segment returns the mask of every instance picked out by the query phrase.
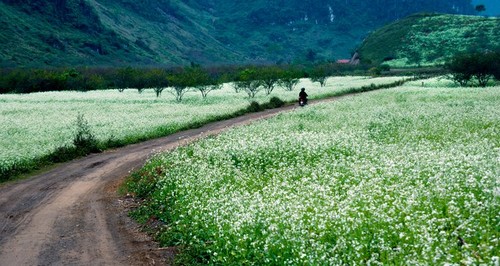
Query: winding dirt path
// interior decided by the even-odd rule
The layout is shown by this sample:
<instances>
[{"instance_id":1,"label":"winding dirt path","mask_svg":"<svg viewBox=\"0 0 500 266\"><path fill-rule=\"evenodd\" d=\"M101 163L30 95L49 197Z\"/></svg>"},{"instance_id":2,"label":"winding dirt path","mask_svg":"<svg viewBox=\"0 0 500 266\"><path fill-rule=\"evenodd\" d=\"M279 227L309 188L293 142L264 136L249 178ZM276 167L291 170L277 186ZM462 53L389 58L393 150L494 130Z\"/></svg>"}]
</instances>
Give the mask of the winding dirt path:
<instances>
[{"instance_id":1,"label":"winding dirt path","mask_svg":"<svg viewBox=\"0 0 500 266\"><path fill-rule=\"evenodd\" d=\"M230 127L246 124L256 120L269 117L281 112L293 109L294 105L258 113L254 113L224 121L212 123L197 129L180 132L166 137L92 155L66 163L50 171L25 180L0 186L0 265L6 266L15 265L169 265L175 254L175 250L158 248L155 243L144 234L140 232L139 228L127 215L129 201L125 198L120 198L116 192L120 184L130 172L140 168L151 155L160 151L168 150L206 136L216 134Z\"/></svg>"}]
</instances>

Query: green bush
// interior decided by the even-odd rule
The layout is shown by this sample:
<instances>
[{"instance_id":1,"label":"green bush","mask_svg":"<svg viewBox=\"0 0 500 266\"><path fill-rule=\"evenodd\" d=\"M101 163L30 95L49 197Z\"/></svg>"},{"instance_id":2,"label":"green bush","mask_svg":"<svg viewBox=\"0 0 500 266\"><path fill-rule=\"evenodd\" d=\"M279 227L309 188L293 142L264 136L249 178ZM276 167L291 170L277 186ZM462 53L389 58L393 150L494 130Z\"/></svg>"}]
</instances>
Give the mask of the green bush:
<instances>
[{"instance_id":1,"label":"green bush","mask_svg":"<svg viewBox=\"0 0 500 266\"><path fill-rule=\"evenodd\" d=\"M373 67L371 68L370 68L368 72L369 72L369 74L373 77L380 76L382 71L379 67Z\"/></svg>"},{"instance_id":2,"label":"green bush","mask_svg":"<svg viewBox=\"0 0 500 266\"><path fill-rule=\"evenodd\" d=\"M247 106L247 111L250 112L255 112L262 111L264 108L257 102L256 101L252 101L248 107Z\"/></svg>"},{"instance_id":3,"label":"green bush","mask_svg":"<svg viewBox=\"0 0 500 266\"><path fill-rule=\"evenodd\" d=\"M272 97L269 102L269 104L271 107L272 108L277 108L281 107L285 105L285 102L279 98L277 97Z\"/></svg>"},{"instance_id":4,"label":"green bush","mask_svg":"<svg viewBox=\"0 0 500 266\"><path fill-rule=\"evenodd\" d=\"M391 69L389 65L385 64L383 64L379 66L380 70L383 71L390 71L390 69Z\"/></svg>"},{"instance_id":5,"label":"green bush","mask_svg":"<svg viewBox=\"0 0 500 266\"><path fill-rule=\"evenodd\" d=\"M94 152L99 152L98 143L95 137L92 132L87 120L84 118L83 114L78 114L76 122L76 129L73 141L73 144L77 150L81 155L85 155Z\"/></svg>"}]
</instances>

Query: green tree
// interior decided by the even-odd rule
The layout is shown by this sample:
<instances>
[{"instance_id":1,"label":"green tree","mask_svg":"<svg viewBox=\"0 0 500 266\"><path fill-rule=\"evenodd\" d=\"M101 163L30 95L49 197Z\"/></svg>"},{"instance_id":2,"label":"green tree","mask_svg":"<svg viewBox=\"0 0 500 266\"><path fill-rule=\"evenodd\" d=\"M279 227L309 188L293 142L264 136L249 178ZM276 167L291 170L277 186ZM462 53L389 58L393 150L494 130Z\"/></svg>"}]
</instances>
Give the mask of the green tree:
<instances>
[{"instance_id":1,"label":"green tree","mask_svg":"<svg viewBox=\"0 0 500 266\"><path fill-rule=\"evenodd\" d=\"M207 96L211 91L221 89L222 87L222 77L220 77L216 74L211 74L206 70L199 66L193 66L188 69L188 74L191 78L194 88L199 91L205 100Z\"/></svg>"},{"instance_id":2,"label":"green tree","mask_svg":"<svg viewBox=\"0 0 500 266\"><path fill-rule=\"evenodd\" d=\"M368 71L370 75L370 76L375 77L376 77L380 76L382 72L381 68L377 67L373 67L368 70Z\"/></svg>"},{"instance_id":3,"label":"green tree","mask_svg":"<svg viewBox=\"0 0 500 266\"><path fill-rule=\"evenodd\" d=\"M235 83L237 84L236 86L240 88L246 92L250 98L254 98L257 93L263 88L263 81L259 78L257 69L255 68L248 68L240 72L238 79Z\"/></svg>"},{"instance_id":4,"label":"green tree","mask_svg":"<svg viewBox=\"0 0 500 266\"><path fill-rule=\"evenodd\" d=\"M446 65L447 69L451 72L451 79L462 86L466 86L471 81L475 80L479 86L484 87L488 84L492 77L498 77L498 62L500 59L500 52L491 52L483 53L477 52L479 53L459 54L454 56Z\"/></svg>"},{"instance_id":5,"label":"green tree","mask_svg":"<svg viewBox=\"0 0 500 266\"><path fill-rule=\"evenodd\" d=\"M451 73L451 78L453 81L461 86L467 86L470 81L471 81L472 77L472 70L469 64L472 58L467 54L463 54L459 55L455 55L450 62L447 63L446 67Z\"/></svg>"},{"instance_id":6,"label":"green tree","mask_svg":"<svg viewBox=\"0 0 500 266\"><path fill-rule=\"evenodd\" d=\"M286 70L285 70L282 75L279 82L280 86L284 88L287 91L292 91L299 82L300 80L301 75L299 71L291 68Z\"/></svg>"},{"instance_id":7,"label":"green tree","mask_svg":"<svg viewBox=\"0 0 500 266\"><path fill-rule=\"evenodd\" d=\"M409 65L410 64L415 64L420 67L420 66L422 62L422 56L421 51L414 47L410 47L406 53Z\"/></svg>"},{"instance_id":8,"label":"green tree","mask_svg":"<svg viewBox=\"0 0 500 266\"><path fill-rule=\"evenodd\" d=\"M80 79L77 80L79 80L81 85L79 89L79 90L83 91L100 90L107 88L106 87L106 81L102 75L96 74L88 74L86 75L82 75Z\"/></svg>"},{"instance_id":9,"label":"green tree","mask_svg":"<svg viewBox=\"0 0 500 266\"><path fill-rule=\"evenodd\" d=\"M188 92L190 88L194 88L197 84L196 76L200 74L198 70L198 66L191 66L175 70L171 77L171 81L172 89L171 93L176 97L176 101L181 102L184 95Z\"/></svg>"},{"instance_id":10,"label":"green tree","mask_svg":"<svg viewBox=\"0 0 500 266\"><path fill-rule=\"evenodd\" d=\"M482 12L486 11L485 5L481 4L475 6L475 10L478 12Z\"/></svg>"},{"instance_id":11,"label":"green tree","mask_svg":"<svg viewBox=\"0 0 500 266\"><path fill-rule=\"evenodd\" d=\"M327 64L320 64L322 65L318 65L313 68L309 75L310 80L313 82L319 82L321 87L324 87L326 84L328 77L331 75L330 70Z\"/></svg>"},{"instance_id":12,"label":"green tree","mask_svg":"<svg viewBox=\"0 0 500 266\"><path fill-rule=\"evenodd\" d=\"M169 75L167 71L163 69L151 69L146 72L144 76L145 80L146 86L153 89L157 97L161 97L160 96L164 89L168 87L170 84Z\"/></svg>"},{"instance_id":13,"label":"green tree","mask_svg":"<svg viewBox=\"0 0 500 266\"><path fill-rule=\"evenodd\" d=\"M258 70L259 79L262 81L262 86L263 86L266 93L266 95L270 95L271 93L279 82L281 77L283 76L283 70L275 66L270 66L268 67L264 67Z\"/></svg>"},{"instance_id":14,"label":"green tree","mask_svg":"<svg viewBox=\"0 0 500 266\"><path fill-rule=\"evenodd\" d=\"M133 67L128 66L128 67L117 69L116 74L112 87L116 88L117 89L121 92L122 92L127 88L132 88L136 87L136 82L138 75L139 77L139 71L136 69L131 68Z\"/></svg>"},{"instance_id":15,"label":"green tree","mask_svg":"<svg viewBox=\"0 0 500 266\"><path fill-rule=\"evenodd\" d=\"M78 114L75 124L76 126L76 130L74 134L73 140L73 144L82 155L84 155L93 152L98 152L99 150L98 146L98 142L94 135L88 122L85 118L83 114Z\"/></svg>"}]
</instances>

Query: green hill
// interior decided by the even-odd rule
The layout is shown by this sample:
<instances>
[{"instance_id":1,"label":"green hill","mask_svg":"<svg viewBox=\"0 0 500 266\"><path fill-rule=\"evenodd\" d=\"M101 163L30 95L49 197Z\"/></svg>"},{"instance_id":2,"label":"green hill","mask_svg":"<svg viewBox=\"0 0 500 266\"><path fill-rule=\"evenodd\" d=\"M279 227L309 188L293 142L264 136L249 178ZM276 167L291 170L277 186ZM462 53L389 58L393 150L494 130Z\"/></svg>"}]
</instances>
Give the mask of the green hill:
<instances>
[{"instance_id":1,"label":"green hill","mask_svg":"<svg viewBox=\"0 0 500 266\"><path fill-rule=\"evenodd\" d=\"M213 38L207 25L209 20L201 9L194 10L183 3L169 4L170 1L115 1L111 0L89 1L70 0L62 1L22 0L9 2L0 2L0 67L32 66L97 65L101 66L124 65L150 65L167 64L174 65L196 61L200 63L218 63L236 61L241 55L223 46Z\"/></svg>"},{"instance_id":2,"label":"green hill","mask_svg":"<svg viewBox=\"0 0 500 266\"><path fill-rule=\"evenodd\" d=\"M358 50L362 60L377 63L385 62L390 65L396 66L429 65L442 64L454 54L464 52L493 51L500 51L500 18L488 18L476 16L432 14L416 14L390 24L372 33L362 44Z\"/></svg>"},{"instance_id":3,"label":"green hill","mask_svg":"<svg viewBox=\"0 0 500 266\"><path fill-rule=\"evenodd\" d=\"M0 67L61 66L171 65L187 64L193 62L205 65L216 64L266 63L307 61L322 61L348 58L369 32L381 26L414 13L423 11L468 14L475 13L469 0L419 0L413 1L391 0L378 1L358 0L258 0L253 1L233 0L75 0L0 0Z\"/></svg>"}]
</instances>

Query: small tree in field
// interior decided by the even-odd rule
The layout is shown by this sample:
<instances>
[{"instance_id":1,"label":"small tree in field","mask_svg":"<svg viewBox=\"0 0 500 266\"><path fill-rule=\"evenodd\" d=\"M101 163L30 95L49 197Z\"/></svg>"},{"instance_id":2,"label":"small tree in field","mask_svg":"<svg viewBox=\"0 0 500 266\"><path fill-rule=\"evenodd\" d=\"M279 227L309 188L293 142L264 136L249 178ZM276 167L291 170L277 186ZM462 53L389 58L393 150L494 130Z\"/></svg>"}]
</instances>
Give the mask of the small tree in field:
<instances>
[{"instance_id":1,"label":"small tree in field","mask_svg":"<svg viewBox=\"0 0 500 266\"><path fill-rule=\"evenodd\" d=\"M263 88L263 84L262 80L259 79L258 75L258 71L254 68L248 68L242 71L241 71L237 82L236 80L237 85L238 86L246 92L250 98L254 98L257 93Z\"/></svg>"},{"instance_id":2,"label":"small tree in field","mask_svg":"<svg viewBox=\"0 0 500 266\"><path fill-rule=\"evenodd\" d=\"M157 97L161 95L162 91L170 85L169 76L166 70L162 69L153 69L148 71L147 71L144 76L145 76L145 80L147 88L148 87L153 88Z\"/></svg>"},{"instance_id":3,"label":"small tree in field","mask_svg":"<svg viewBox=\"0 0 500 266\"><path fill-rule=\"evenodd\" d=\"M267 95L271 94L275 87L279 82L283 74L283 72L280 68L273 66L269 67L265 67L260 69L258 74L259 78L262 82L262 85Z\"/></svg>"},{"instance_id":4,"label":"small tree in field","mask_svg":"<svg viewBox=\"0 0 500 266\"><path fill-rule=\"evenodd\" d=\"M324 87L329 76L330 75L328 66L326 65L319 65L315 67L314 67L312 71L310 73L310 80L313 82L319 82L321 87Z\"/></svg>"},{"instance_id":5,"label":"small tree in field","mask_svg":"<svg viewBox=\"0 0 500 266\"><path fill-rule=\"evenodd\" d=\"M175 96L177 102L181 102L183 97L185 94L189 89L189 88L194 86L194 84L190 76L191 73L189 73L190 69L189 68L185 68L177 71L170 77L170 80L172 89L171 93Z\"/></svg>"},{"instance_id":6,"label":"small tree in field","mask_svg":"<svg viewBox=\"0 0 500 266\"><path fill-rule=\"evenodd\" d=\"M76 130L74 134L73 140L73 144L79 151L82 155L87 154L93 152L98 152L99 150L97 141L95 137L87 120L85 119L83 114L78 114L76 122Z\"/></svg>"},{"instance_id":7,"label":"small tree in field","mask_svg":"<svg viewBox=\"0 0 500 266\"><path fill-rule=\"evenodd\" d=\"M292 69L289 69L284 71L279 81L279 85L287 91L292 91L299 82L300 80L300 72Z\"/></svg>"},{"instance_id":8,"label":"small tree in field","mask_svg":"<svg viewBox=\"0 0 500 266\"><path fill-rule=\"evenodd\" d=\"M484 87L486 86L492 77L498 76L498 68L500 57L500 53L496 52L490 52L486 53L475 53L455 55L446 66L451 71L451 79L462 86L466 86L471 81L475 80L479 86Z\"/></svg>"},{"instance_id":9,"label":"small tree in field","mask_svg":"<svg viewBox=\"0 0 500 266\"><path fill-rule=\"evenodd\" d=\"M207 97L208 93L214 90L222 89L222 83L216 74L211 75L205 70L198 66L196 67L192 67L187 69L187 73L191 80L193 85L195 89L199 91L204 99Z\"/></svg>"},{"instance_id":10,"label":"small tree in field","mask_svg":"<svg viewBox=\"0 0 500 266\"><path fill-rule=\"evenodd\" d=\"M127 88L131 88L136 87L137 80L138 74L139 76L139 71L129 66L129 67L122 68L117 70L114 80L113 87L117 88L120 92L122 92Z\"/></svg>"}]
</instances>

